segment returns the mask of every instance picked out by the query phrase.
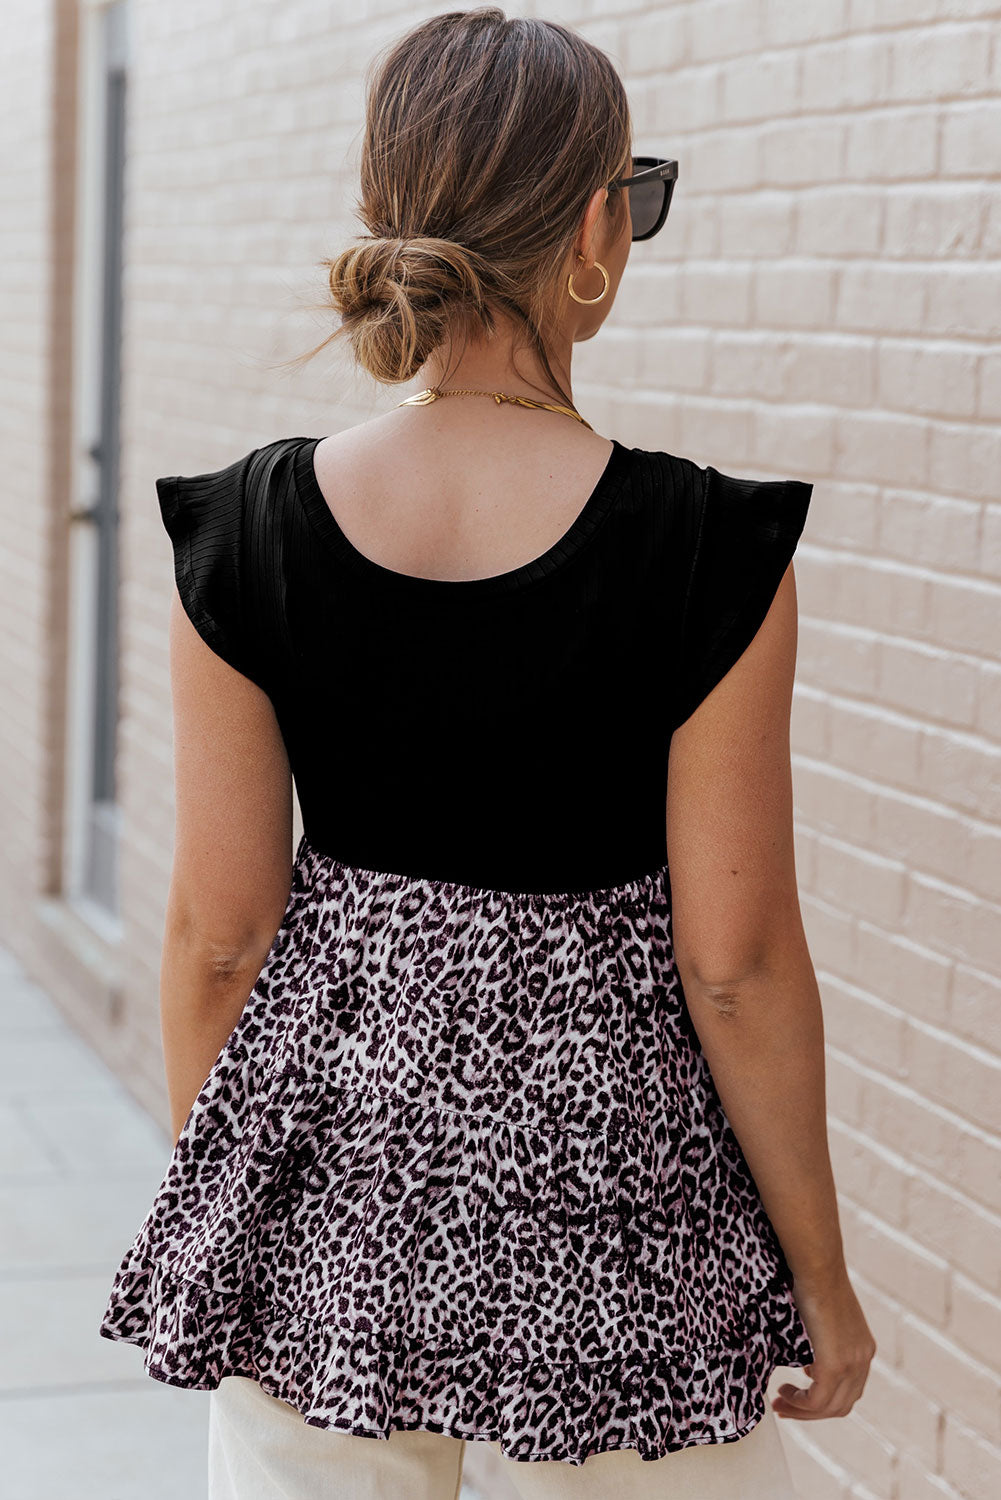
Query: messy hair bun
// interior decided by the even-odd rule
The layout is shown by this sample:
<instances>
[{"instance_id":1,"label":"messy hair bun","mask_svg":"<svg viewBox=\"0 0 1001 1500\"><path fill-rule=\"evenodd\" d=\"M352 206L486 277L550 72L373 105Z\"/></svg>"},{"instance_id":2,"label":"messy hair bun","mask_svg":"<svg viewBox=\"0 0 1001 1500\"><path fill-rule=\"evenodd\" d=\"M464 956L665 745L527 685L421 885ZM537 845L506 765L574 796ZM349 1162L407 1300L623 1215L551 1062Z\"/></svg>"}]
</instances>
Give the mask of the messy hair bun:
<instances>
[{"instance_id":1,"label":"messy hair bun","mask_svg":"<svg viewBox=\"0 0 1001 1500\"><path fill-rule=\"evenodd\" d=\"M480 256L452 241L428 236L386 238L370 235L327 262L330 298L352 343L356 359L381 382L396 383L408 381L453 331L457 318L484 318L486 314L486 286L491 274Z\"/></svg>"},{"instance_id":2,"label":"messy hair bun","mask_svg":"<svg viewBox=\"0 0 1001 1500\"><path fill-rule=\"evenodd\" d=\"M501 309L519 321L558 390L546 353L546 333L561 306L562 277L589 198L598 188L606 187L630 161L631 131L627 100L617 72L604 52L567 27L533 18L508 19L497 6L439 14L419 24L394 43L369 80L358 214L367 233L337 255L319 262L327 269L330 303L341 323L307 358L341 335L348 337L358 362L381 382L401 383L411 379L437 348L477 327L490 334ZM620 190L610 190L606 208L617 228L625 211Z\"/></svg>"}]
</instances>

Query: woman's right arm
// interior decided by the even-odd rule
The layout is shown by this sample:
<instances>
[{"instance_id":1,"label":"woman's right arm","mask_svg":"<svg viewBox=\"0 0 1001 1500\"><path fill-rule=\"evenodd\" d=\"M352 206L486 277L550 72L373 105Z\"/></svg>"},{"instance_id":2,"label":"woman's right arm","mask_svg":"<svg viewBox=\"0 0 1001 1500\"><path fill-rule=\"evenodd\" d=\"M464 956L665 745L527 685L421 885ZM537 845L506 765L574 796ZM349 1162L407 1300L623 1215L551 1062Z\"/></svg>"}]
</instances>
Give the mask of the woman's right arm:
<instances>
[{"instance_id":1,"label":"woman's right arm","mask_svg":"<svg viewBox=\"0 0 1001 1500\"><path fill-rule=\"evenodd\" d=\"M751 644L672 736L668 775L667 842L675 955L689 1011L719 1094L794 1276L793 1293L816 1354L809 1388L783 1385L772 1405L779 1416L821 1418L847 1414L862 1391L876 1347L846 1270L827 1137L823 1024L819 992L803 929L795 874L789 730L797 638L797 602L791 563Z\"/></svg>"}]
</instances>

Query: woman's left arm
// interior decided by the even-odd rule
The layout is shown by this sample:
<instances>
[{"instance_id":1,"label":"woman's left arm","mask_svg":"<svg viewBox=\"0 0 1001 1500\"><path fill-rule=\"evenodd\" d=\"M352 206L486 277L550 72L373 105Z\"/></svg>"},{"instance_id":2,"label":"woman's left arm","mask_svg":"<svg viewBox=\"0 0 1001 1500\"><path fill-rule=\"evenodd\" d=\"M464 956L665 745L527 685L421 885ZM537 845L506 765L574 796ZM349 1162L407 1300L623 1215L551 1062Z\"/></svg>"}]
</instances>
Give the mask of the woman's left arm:
<instances>
[{"instance_id":1,"label":"woman's left arm","mask_svg":"<svg viewBox=\"0 0 1001 1500\"><path fill-rule=\"evenodd\" d=\"M173 711L176 821L173 863L167 905L160 978L160 1013L171 1121L175 1142L200 1090L247 1001L282 922L292 887L292 778L286 751L270 697L208 647L189 620L175 588L170 611L170 668Z\"/></svg>"}]
</instances>

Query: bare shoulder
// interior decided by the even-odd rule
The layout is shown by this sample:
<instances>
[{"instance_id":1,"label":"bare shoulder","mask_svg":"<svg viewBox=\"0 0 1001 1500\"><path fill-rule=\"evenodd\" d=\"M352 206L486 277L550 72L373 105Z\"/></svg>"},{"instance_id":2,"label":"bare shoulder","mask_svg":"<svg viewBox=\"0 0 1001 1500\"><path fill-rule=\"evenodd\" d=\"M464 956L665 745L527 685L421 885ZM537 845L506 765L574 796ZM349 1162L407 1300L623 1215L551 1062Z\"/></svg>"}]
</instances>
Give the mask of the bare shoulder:
<instances>
[{"instance_id":1,"label":"bare shoulder","mask_svg":"<svg viewBox=\"0 0 1001 1500\"><path fill-rule=\"evenodd\" d=\"M370 463L393 437L396 425L393 420L395 410L362 421L320 438L314 451L314 467L319 475L324 471L340 473L350 469L353 464Z\"/></svg>"}]
</instances>

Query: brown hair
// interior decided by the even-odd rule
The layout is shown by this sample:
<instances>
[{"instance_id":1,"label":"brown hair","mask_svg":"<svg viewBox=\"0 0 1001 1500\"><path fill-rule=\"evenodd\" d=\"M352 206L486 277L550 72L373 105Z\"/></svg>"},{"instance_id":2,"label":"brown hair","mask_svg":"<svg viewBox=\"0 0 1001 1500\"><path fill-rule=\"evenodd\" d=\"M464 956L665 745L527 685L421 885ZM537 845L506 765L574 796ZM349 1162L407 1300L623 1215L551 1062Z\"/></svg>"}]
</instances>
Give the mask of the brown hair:
<instances>
[{"instance_id":1,"label":"brown hair","mask_svg":"<svg viewBox=\"0 0 1001 1500\"><path fill-rule=\"evenodd\" d=\"M368 231L353 245L318 263L327 268L330 300L342 321L305 359L347 334L357 361L382 383L405 383L444 342L475 330L494 332L496 309L503 309L519 322L558 390L546 353L546 333L566 292L560 279L589 198L628 165L632 127L624 87L608 56L584 38L559 24L532 18L507 19L497 6L440 14L417 25L395 43L369 76L358 215ZM617 225L624 210L621 191L612 190L606 207Z\"/></svg>"}]
</instances>

